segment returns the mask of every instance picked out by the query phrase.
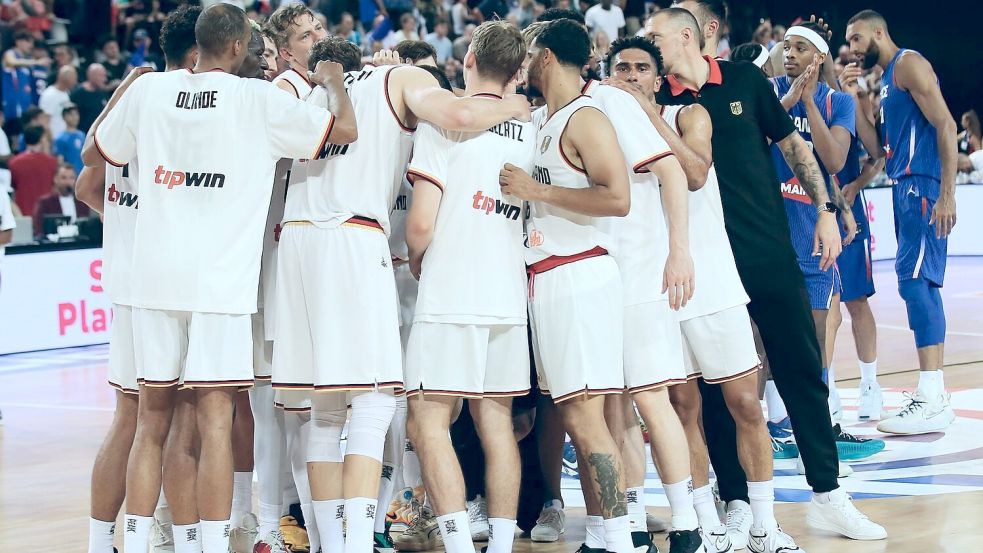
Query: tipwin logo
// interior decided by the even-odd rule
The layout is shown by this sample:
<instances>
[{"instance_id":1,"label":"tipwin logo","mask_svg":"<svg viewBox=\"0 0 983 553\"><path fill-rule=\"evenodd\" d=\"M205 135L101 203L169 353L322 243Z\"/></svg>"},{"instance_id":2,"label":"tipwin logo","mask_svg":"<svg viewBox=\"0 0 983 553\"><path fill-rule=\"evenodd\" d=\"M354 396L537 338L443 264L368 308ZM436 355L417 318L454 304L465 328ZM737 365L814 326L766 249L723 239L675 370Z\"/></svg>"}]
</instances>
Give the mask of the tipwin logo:
<instances>
[{"instance_id":1,"label":"tipwin logo","mask_svg":"<svg viewBox=\"0 0 983 553\"><path fill-rule=\"evenodd\" d=\"M484 211L488 215L493 211L509 219L518 220L521 210L519 207L484 195L481 191L477 191L473 197L473 208L480 211Z\"/></svg>"},{"instance_id":2,"label":"tipwin logo","mask_svg":"<svg viewBox=\"0 0 983 553\"><path fill-rule=\"evenodd\" d=\"M220 173L193 172L166 170L159 164L154 173L154 182L160 185L167 186L168 190L180 186L210 188L222 188L226 179L225 175Z\"/></svg>"},{"instance_id":3,"label":"tipwin logo","mask_svg":"<svg viewBox=\"0 0 983 553\"><path fill-rule=\"evenodd\" d=\"M116 188L115 184L111 184L109 189L107 191L107 201L113 204L117 204L122 207L131 207L137 210L138 206L138 196L129 192L121 192Z\"/></svg>"}]
</instances>

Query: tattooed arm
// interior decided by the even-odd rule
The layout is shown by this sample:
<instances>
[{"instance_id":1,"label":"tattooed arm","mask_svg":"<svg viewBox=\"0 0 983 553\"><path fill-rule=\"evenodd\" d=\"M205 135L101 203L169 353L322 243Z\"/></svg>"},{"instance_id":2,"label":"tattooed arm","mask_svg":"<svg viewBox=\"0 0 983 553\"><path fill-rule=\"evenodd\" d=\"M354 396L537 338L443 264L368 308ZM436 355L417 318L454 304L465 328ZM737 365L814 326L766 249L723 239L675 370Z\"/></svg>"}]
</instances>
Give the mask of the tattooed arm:
<instances>
[{"instance_id":1,"label":"tattooed arm","mask_svg":"<svg viewBox=\"0 0 983 553\"><path fill-rule=\"evenodd\" d=\"M802 187L810 197L818 208L830 201L822 173L813 154L799 133L793 132L777 143L786 161ZM821 210L817 221L812 256L821 256L820 268L825 271L832 266L842 250L835 214Z\"/></svg>"}]
</instances>

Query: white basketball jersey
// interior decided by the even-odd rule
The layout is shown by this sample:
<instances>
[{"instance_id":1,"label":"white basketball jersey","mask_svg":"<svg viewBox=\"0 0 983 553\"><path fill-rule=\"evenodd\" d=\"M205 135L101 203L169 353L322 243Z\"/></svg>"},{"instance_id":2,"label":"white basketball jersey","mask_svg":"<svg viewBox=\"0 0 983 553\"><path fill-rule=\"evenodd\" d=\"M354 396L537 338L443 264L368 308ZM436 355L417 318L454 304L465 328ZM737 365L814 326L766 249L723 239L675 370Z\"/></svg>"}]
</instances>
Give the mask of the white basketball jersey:
<instances>
[{"instance_id":1,"label":"white basketball jersey","mask_svg":"<svg viewBox=\"0 0 983 553\"><path fill-rule=\"evenodd\" d=\"M614 241L610 234L610 218L584 215L542 202L529 202L530 215L527 224L527 240L526 263L532 264L552 256L568 256L584 252L599 246L609 250L613 247ZM538 127L535 165L532 175L539 183L576 189L592 186L587 174L581 169L570 164L561 149L561 137L572 115L582 108L599 109L589 97L581 96L547 118L547 109L537 111L534 118Z\"/></svg>"},{"instance_id":2,"label":"white basketball jersey","mask_svg":"<svg viewBox=\"0 0 983 553\"><path fill-rule=\"evenodd\" d=\"M264 336L266 340L273 340L274 336L273 330L275 298L277 253L285 202L286 192L288 181L291 177L291 167L293 160L284 158L278 161L276 166L270 205L265 226L261 267L258 306L264 309Z\"/></svg>"},{"instance_id":3,"label":"white basketball jersey","mask_svg":"<svg viewBox=\"0 0 983 553\"><path fill-rule=\"evenodd\" d=\"M588 81L583 89L584 94L591 96L613 125L619 145L625 157L626 168L630 179L631 206L627 217L611 218L610 229L616 240L615 248L610 251L618 263L622 278L625 305L632 305L668 299L661 291L662 276L669 251L669 241L658 178L646 169L649 164L673 153L652 125L646 124L648 118L635 99L629 94L617 88L600 84L596 81Z\"/></svg>"},{"instance_id":4,"label":"white basketball jersey","mask_svg":"<svg viewBox=\"0 0 983 553\"><path fill-rule=\"evenodd\" d=\"M678 312L679 320L686 320L715 313L735 306L747 304L749 300L739 276L725 227L719 189L715 169L711 164L706 184L700 189L689 193L689 240L696 278L696 288L694 294L685 307ZM662 118L680 134L678 123L678 114L686 106L663 106Z\"/></svg>"},{"instance_id":5,"label":"white basketball jersey","mask_svg":"<svg viewBox=\"0 0 983 553\"><path fill-rule=\"evenodd\" d=\"M414 142L414 154L407 175L420 186L431 186L422 181L432 182L443 190L432 239L424 257L414 321L465 324L524 324L526 320L526 279L522 238L522 200L502 195L498 174L507 162L532 172L536 143L536 130L533 124L511 120L485 131L467 133L443 130L422 122Z\"/></svg>"},{"instance_id":6,"label":"white basketball jersey","mask_svg":"<svg viewBox=\"0 0 983 553\"><path fill-rule=\"evenodd\" d=\"M135 177L138 173L136 158L120 168L106 162L105 177L105 191L103 221L103 263L102 282L107 295L114 304L131 305L132 280L131 273L134 233L136 226L138 203L138 196Z\"/></svg>"},{"instance_id":7,"label":"white basketball jersey","mask_svg":"<svg viewBox=\"0 0 983 553\"><path fill-rule=\"evenodd\" d=\"M389 215L390 220L391 232L389 238L389 243L392 256L401 260L408 261L409 257L408 252L408 247L406 243L406 220L410 206L412 202L412 187L408 180L404 177L401 182L400 188Z\"/></svg>"},{"instance_id":8,"label":"white basketball jersey","mask_svg":"<svg viewBox=\"0 0 983 553\"><path fill-rule=\"evenodd\" d=\"M298 99L305 99L314 87L306 75L301 73L292 67L290 67L272 80L273 84L277 84L282 81L286 81L293 88L295 95Z\"/></svg>"},{"instance_id":9,"label":"white basketball jersey","mask_svg":"<svg viewBox=\"0 0 983 553\"><path fill-rule=\"evenodd\" d=\"M367 65L363 70L347 73L345 83L354 108L359 134L358 141L345 145L325 144L312 160L295 160L293 171L303 170L306 181L302 186L295 186L293 177L287 192L284 221L308 221L322 228L336 227L355 215L376 220L382 227L386 234L390 234L389 213L396 197L412 147L412 129L404 128L392 109L387 89L389 72L399 68L395 66L376 67ZM319 87L308 96L307 102L316 106L327 107L327 93Z\"/></svg>"}]
</instances>

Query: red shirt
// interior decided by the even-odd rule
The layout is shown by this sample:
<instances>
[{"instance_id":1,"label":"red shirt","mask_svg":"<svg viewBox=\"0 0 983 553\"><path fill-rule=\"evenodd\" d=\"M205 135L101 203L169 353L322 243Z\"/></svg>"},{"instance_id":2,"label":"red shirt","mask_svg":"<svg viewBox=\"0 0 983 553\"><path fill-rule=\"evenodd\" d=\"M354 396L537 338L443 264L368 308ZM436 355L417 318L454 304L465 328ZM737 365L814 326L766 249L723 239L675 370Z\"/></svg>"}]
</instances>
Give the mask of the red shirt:
<instances>
[{"instance_id":1,"label":"red shirt","mask_svg":"<svg viewBox=\"0 0 983 553\"><path fill-rule=\"evenodd\" d=\"M54 177L57 171L58 162L56 158L43 152L24 152L13 157L9 162L8 167L11 173L12 185L15 191L15 201L23 214L34 213L38 199L51 192Z\"/></svg>"}]
</instances>

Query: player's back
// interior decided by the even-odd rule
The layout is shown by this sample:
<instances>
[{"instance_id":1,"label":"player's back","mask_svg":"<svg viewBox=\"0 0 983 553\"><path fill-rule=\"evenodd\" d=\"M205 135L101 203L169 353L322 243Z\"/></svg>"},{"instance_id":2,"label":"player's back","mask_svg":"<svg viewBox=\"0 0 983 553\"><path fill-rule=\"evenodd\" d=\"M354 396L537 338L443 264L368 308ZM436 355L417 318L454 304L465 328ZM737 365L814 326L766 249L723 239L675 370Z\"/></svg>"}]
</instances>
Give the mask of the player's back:
<instances>
[{"instance_id":1,"label":"player's back","mask_svg":"<svg viewBox=\"0 0 983 553\"><path fill-rule=\"evenodd\" d=\"M897 84L895 73L899 61L905 56L920 56L914 50L900 49L885 70L882 79L882 87L880 92L879 129L886 160L885 170L890 178L899 179L908 176L924 176L939 181L941 174L941 164L937 142L936 130L924 115L909 91L901 89ZM934 199L939 194L937 189L920 191Z\"/></svg>"},{"instance_id":2,"label":"player's back","mask_svg":"<svg viewBox=\"0 0 983 553\"><path fill-rule=\"evenodd\" d=\"M138 198L136 178L139 170L135 159L119 168L106 162L105 177L105 190L103 220L103 276L102 281L106 292L114 304L130 305L131 300L131 286L132 280L130 270L132 261L134 234L137 218Z\"/></svg>"},{"instance_id":3,"label":"player's back","mask_svg":"<svg viewBox=\"0 0 983 553\"><path fill-rule=\"evenodd\" d=\"M300 168L305 176L303 182L292 177L288 187L284 221L307 221L326 228L336 227L354 215L377 220L388 236L390 229L388 217L399 188L412 146L412 129L404 128L393 111L388 89L389 73L400 66L366 66L363 70L346 73L345 83L354 108L359 137L356 142L346 145L325 144L311 160L299 160L294 163L294 173ZM306 102L327 108L327 94L321 87L313 90Z\"/></svg>"},{"instance_id":4,"label":"player's back","mask_svg":"<svg viewBox=\"0 0 983 553\"><path fill-rule=\"evenodd\" d=\"M499 182L499 172L507 163L532 172L536 143L536 129L533 124L510 120L484 131L467 133L443 130L427 123L421 123L414 145L414 157L409 169L409 177L418 183L421 178L443 187L432 240L424 257L415 321L448 322L473 324L520 323L525 322L525 272L522 243L523 203L520 199L502 194Z\"/></svg>"}]
</instances>

